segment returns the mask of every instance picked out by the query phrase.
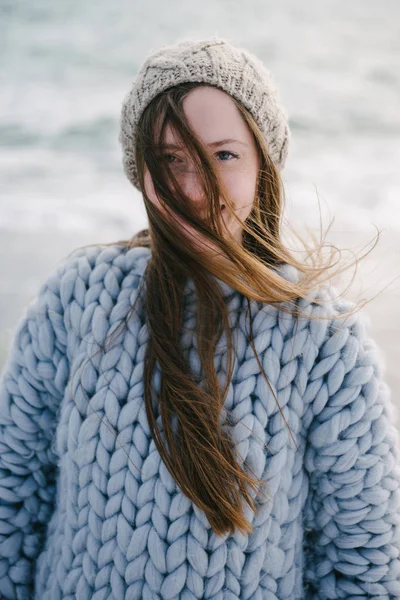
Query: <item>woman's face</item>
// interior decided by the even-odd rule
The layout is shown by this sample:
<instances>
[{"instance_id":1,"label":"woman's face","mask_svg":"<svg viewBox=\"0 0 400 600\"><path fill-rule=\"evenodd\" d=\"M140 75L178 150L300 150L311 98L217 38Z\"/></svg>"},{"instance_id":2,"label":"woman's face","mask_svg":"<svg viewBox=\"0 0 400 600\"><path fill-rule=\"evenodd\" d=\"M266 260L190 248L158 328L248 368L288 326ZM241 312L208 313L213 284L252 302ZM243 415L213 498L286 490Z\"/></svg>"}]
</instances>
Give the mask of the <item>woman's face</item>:
<instances>
[{"instance_id":1,"label":"woman's face","mask_svg":"<svg viewBox=\"0 0 400 600\"><path fill-rule=\"evenodd\" d=\"M260 164L256 145L252 134L231 97L223 91L215 87L207 86L200 86L191 91L183 100L183 108L191 128L208 148L214 158L216 167L224 184L236 215L243 221L247 218L251 211L255 197L257 176ZM208 201L201 188L200 175L196 173L195 166L186 149L179 146L179 141L168 124L165 130L163 157L169 164L183 191L197 206L199 215L206 218L207 214ZM242 227L223 209L222 215L229 229L239 243L242 242ZM150 200L160 206L155 194L150 175L146 166L145 171L145 184L146 192ZM189 236L200 235L192 229Z\"/></svg>"}]
</instances>

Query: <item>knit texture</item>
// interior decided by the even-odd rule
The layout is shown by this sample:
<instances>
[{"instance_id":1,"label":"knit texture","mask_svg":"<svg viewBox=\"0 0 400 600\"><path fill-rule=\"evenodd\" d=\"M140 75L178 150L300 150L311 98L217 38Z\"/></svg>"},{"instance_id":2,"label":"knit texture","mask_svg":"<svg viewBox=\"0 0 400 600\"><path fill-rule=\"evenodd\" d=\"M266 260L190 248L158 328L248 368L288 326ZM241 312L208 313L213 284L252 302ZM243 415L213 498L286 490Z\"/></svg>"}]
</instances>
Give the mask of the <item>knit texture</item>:
<instances>
[{"instance_id":1,"label":"knit texture","mask_svg":"<svg viewBox=\"0 0 400 600\"><path fill-rule=\"evenodd\" d=\"M144 406L143 363L148 334L140 285L151 249L116 246L79 249L48 276L18 326L0 382L0 597L7 600L72 600L243 599L262 600L400 598L400 492L399 445L394 404L382 374L382 358L375 343L367 336L366 318L356 313L344 322L341 313L350 303L334 299L335 289L321 285L308 300L300 300L300 308L307 311L295 330L293 317L273 306L251 301L256 349L297 443L296 448L246 338L245 297L221 282L229 308L235 344L235 368L225 405L240 422L230 428L239 455L264 481L272 500L260 506L256 515L244 505L254 533L216 536L201 510L183 495L160 458L150 434ZM196 296L191 278L185 289L185 326L181 337L195 373L200 371L194 336ZM95 354L107 335L116 329L139 293L137 308L127 327L103 353ZM225 333L216 348L215 365L224 382ZM316 297L330 299L323 308L311 301ZM281 274L289 278L297 273L284 265ZM309 315L329 315L329 320L312 321ZM156 368L154 386L159 390L160 374Z\"/></svg>"},{"instance_id":2,"label":"knit texture","mask_svg":"<svg viewBox=\"0 0 400 600\"><path fill-rule=\"evenodd\" d=\"M172 45L165 45L149 54L137 74L130 89L124 98L121 111L119 140L122 146L124 171L129 181L140 191L135 155L135 141L137 126L141 116L148 105L159 93L171 87L187 82L201 82L218 87L238 100L249 110L259 127L267 145L271 160L279 170L283 170L287 158L290 135L287 111L281 104L279 91L270 73L260 59L246 49L234 46L226 40L215 38L197 41L186 39Z\"/></svg>"}]
</instances>

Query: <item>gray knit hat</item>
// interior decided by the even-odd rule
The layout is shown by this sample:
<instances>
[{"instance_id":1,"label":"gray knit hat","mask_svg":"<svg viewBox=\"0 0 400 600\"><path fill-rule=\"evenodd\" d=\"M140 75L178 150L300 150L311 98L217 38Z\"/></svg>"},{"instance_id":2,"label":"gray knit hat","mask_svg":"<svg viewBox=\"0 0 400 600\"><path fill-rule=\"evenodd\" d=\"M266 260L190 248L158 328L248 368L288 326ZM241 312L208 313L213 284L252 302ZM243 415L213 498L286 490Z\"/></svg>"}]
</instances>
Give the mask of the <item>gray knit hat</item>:
<instances>
[{"instance_id":1,"label":"gray knit hat","mask_svg":"<svg viewBox=\"0 0 400 600\"><path fill-rule=\"evenodd\" d=\"M173 45L165 45L156 51L149 54L139 71L130 90L126 95L122 104L119 140L122 146L124 171L130 182L140 190L134 153L136 127L143 112L153 98L166 89L185 82L204 82L218 87L237 99L249 110L263 133L271 159L278 169L282 170L285 164L290 136L287 113L279 101L279 94L270 74L258 58L245 49L236 47L223 39L214 38L206 40L196 41L185 39Z\"/></svg>"}]
</instances>

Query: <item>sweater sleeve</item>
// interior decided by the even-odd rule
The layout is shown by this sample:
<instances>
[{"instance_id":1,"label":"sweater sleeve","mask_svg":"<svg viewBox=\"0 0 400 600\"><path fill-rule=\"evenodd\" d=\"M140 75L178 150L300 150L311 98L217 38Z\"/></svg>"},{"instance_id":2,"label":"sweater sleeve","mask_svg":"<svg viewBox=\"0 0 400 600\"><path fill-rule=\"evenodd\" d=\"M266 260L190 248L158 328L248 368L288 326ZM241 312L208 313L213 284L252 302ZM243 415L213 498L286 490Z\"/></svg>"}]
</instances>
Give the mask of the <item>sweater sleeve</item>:
<instances>
[{"instance_id":1,"label":"sweater sleeve","mask_svg":"<svg viewBox=\"0 0 400 600\"><path fill-rule=\"evenodd\" d=\"M69 368L66 352L67 335L64 325L63 308L60 293L60 282L68 262L64 262L48 277L31 304L27 308L15 332L0 379L0 598L24 600L33 598L33 591L35 560L40 552L44 537L45 527L51 515L55 496L56 460L53 445L56 416L67 383Z\"/></svg>"},{"instance_id":2,"label":"sweater sleeve","mask_svg":"<svg viewBox=\"0 0 400 600\"><path fill-rule=\"evenodd\" d=\"M329 334L320 346L317 358L310 372L306 393L312 397L308 411L309 424L305 452L305 467L309 481L309 490L305 510L305 566L304 577L308 600L379 598L385 600L400 598L400 443L396 422L398 411L383 375L385 367L382 351L369 335L369 317L360 311L342 320L339 310L328 323ZM321 321L313 321L311 328L318 332ZM351 304L345 301L344 305L348 308Z\"/></svg>"}]
</instances>

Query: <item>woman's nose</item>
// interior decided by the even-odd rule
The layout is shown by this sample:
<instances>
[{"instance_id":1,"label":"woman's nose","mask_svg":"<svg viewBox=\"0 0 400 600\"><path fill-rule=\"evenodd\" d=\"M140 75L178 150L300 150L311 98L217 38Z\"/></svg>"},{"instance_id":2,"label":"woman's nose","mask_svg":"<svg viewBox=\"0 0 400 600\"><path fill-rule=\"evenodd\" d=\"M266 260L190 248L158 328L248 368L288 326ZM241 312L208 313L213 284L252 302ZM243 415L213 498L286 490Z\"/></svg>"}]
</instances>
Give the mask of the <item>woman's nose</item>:
<instances>
[{"instance_id":1,"label":"woman's nose","mask_svg":"<svg viewBox=\"0 0 400 600\"><path fill-rule=\"evenodd\" d=\"M200 214L206 213L207 209L207 205L204 191L201 179L201 175L193 170L187 170L182 176L180 184L185 195L189 197L195 204Z\"/></svg>"}]
</instances>

